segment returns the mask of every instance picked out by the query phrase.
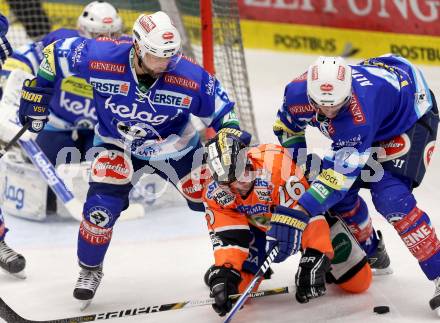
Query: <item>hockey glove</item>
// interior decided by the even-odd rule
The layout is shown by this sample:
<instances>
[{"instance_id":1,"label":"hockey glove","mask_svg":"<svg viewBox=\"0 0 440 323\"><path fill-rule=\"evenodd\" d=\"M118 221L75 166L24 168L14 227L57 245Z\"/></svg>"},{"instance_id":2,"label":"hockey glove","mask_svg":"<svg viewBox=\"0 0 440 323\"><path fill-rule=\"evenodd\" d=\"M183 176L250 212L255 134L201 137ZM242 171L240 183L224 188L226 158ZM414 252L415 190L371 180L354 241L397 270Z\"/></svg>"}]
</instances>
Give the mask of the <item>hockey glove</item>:
<instances>
[{"instance_id":1,"label":"hockey glove","mask_svg":"<svg viewBox=\"0 0 440 323\"><path fill-rule=\"evenodd\" d=\"M330 269L331 262L330 262L329 258L322 253L314 249L307 248L300 259L299 267L295 277L296 291L296 298L299 303L306 303L311 299L319 297L325 294L326 290L325 284L326 274Z\"/></svg>"},{"instance_id":2,"label":"hockey glove","mask_svg":"<svg viewBox=\"0 0 440 323\"><path fill-rule=\"evenodd\" d=\"M278 263L283 261L290 256L298 252L301 246L301 242L302 234L308 223L309 219L308 215L301 211L292 209L279 205L274 208L270 223L270 228L266 235L267 242L266 249L271 250L275 244L278 244L279 252L277 256L274 260L274 262Z\"/></svg>"},{"instance_id":3,"label":"hockey glove","mask_svg":"<svg viewBox=\"0 0 440 323\"><path fill-rule=\"evenodd\" d=\"M248 132L233 128L229 128L225 127L227 128L223 128L218 131L215 137L218 142L220 142L226 138L232 138L239 141L244 146L248 146L250 143L252 135L248 133Z\"/></svg>"},{"instance_id":4,"label":"hockey glove","mask_svg":"<svg viewBox=\"0 0 440 323\"><path fill-rule=\"evenodd\" d=\"M39 87L35 87L36 79L31 80L25 80L22 89L19 111L19 119L21 124L24 125L29 121L31 121L30 131L37 133L41 131L48 119L49 111L49 104L53 93L53 89Z\"/></svg>"},{"instance_id":5,"label":"hockey glove","mask_svg":"<svg viewBox=\"0 0 440 323\"><path fill-rule=\"evenodd\" d=\"M215 311L221 316L223 316L230 311L233 305L233 301L228 297L238 293L238 287L242 279L239 271L232 268L228 268L223 266L214 266L210 272L208 278L208 284L210 288L210 297L214 298L215 302L212 306Z\"/></svg>"},{"instance_id":6,"label":"hockey glove","mask_svg":"<svg viewBox=\"0 0 440 323\"><path fill-rule=\"evenodd\" d=\"M0 67L4 64L5 60L11 55L13 51L11 46L9 42L5 36L1 36L0 39Z\"/></svg>"}]
</instances>

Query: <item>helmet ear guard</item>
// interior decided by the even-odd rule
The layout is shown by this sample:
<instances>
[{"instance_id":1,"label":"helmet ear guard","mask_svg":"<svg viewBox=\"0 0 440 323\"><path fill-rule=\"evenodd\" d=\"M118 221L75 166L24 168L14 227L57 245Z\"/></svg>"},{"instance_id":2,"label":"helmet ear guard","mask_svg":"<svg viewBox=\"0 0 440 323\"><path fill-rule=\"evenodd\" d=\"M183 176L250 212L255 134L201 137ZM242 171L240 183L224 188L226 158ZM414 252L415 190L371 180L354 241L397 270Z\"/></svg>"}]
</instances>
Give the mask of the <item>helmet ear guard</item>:
<instances>
[{"instance_id":1,"label":"helmet ear guard","mask_svg":"<svg viewBox=\"0 0 440 323\"><path fill-rule=\"evenodd\" d=\"M350 101L352 93L352 69L345 61L342 57L326 57L322 56L317 59L314 64L309 67L307 75L307 94L310 104L314 107L318 109L321 107L331 107L337 109L345 105Z\"/></svg>"}]
</instances>

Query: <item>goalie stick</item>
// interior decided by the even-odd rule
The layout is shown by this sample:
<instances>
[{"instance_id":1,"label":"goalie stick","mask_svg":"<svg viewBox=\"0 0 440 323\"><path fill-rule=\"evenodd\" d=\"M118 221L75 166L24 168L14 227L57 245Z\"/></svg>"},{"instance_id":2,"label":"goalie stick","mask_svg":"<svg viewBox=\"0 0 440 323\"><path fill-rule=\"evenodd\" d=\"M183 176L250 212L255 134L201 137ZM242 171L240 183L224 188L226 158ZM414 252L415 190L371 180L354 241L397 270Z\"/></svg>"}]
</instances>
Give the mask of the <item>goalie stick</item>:
<instances>
[{"instance_id":1,"label":"goalie stick","mask_svg":"<svg viewBox=\"0 0 440 323\"><path fill-rule=\"evenodd\" d=\"M241 295L234 305L231 310L228 314L224 322L225 323L229 323L232 319L238 310L242 307L245 302L250 296L252 294L251 292L256 285L263 277L265 273L269 268L271 264L279 252L279 248L276 244L267 254L268 254L264 262L255 275L255 276L248 285L244 292Z\"/></svg>"},{"instance_id":2,"label":"goalie stick","mask_svg":"<svg viewBox=\"0 0 440 323\"><path fill-rule=\"evenodd\" d=\"M30 320L22 317L16 312L0 298L0 317L8 323L71 323L90 322L111 319L120 318L160 312L200 306L211 305L214 303L214 299L196 300L149 306L142 306L128 309L111 311L74 317L63 318L50 320ZM257 298L274 295L286 294L292 292L293 287L281 287L249 293L247 298ZM233 299L239 298L241 294L229 296Z\"/></svg>"}]
</instances>

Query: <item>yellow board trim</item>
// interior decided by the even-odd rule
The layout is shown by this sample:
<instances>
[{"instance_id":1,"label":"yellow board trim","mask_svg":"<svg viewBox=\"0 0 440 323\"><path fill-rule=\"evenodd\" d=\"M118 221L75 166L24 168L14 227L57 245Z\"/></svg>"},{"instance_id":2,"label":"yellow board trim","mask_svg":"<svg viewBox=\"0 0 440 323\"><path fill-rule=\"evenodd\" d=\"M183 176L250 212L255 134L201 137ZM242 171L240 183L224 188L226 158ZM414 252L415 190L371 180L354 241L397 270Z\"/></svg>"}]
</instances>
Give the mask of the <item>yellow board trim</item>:
<instances>
[{"instance_id":1,"label":"yellow board trim","mask_svg":"<svg viewBox=\"0 0 440 323\"><path fill-rule=\"evenodd\" d=\"M266 22L247 20L241 20L241 27L245 48L264 49L296 53L303 53L319 55L341 55L349 47L360 50L350 57L364 58L373 57L389 53L399 54L415 63L431 65L440 65L440 37L409 34L401 34L360 30L281 23Z\"/></svg>"}]
</instances>

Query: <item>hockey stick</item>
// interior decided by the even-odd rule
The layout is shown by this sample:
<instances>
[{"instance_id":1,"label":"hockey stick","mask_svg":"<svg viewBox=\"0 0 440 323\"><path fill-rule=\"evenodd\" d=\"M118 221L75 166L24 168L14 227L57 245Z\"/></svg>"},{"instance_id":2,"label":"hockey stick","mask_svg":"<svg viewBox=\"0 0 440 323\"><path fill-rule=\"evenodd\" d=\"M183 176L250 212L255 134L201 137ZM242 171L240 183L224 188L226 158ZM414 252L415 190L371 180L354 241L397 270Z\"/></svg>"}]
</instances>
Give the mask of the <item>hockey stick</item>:
<instances>
[{"instance_id":1,"label":"hockey stick","mask_svg":"<svg viewBox=\"0 0 440 323\"><path fill-rule=\"evenodd\" d=\"M31 122L29 122L25 124L11 140L7 143L5 147L3 147L0 151L0 158L2 158L5 153L14 145L23 134L27 131L31 124Z\"/></svg>"},{"instance_id":2,"label":"hockey stick","mask_svg":"<svg viewBox=\"0 0 440 323\"><path fill-rule=\"evenodd\" d=\"M269 268L271 264L279 252L279 248L276 244L268 253L267 257L260 268L257 272L252 280L246 289L234 305L231 310L228 314L224 322L225 323L229 323L232 319L238 310L242 307L245 302L250 296L252 290L255 286L263 277L265 273Z\"/></svg>"},{"instance_id":3,"label":"hockey stick","mask_svg":"<svg viewBox=\"0 0 440 323\"><path fill-rule=\"evenodd\" d=\"M27 139L25 140L19 140L19 144L26 153L26 154L31 160L34 165L40 172L43 178L62 202L73 218L79 221L82 221L82 212L83 206L80 202L67 187L55 168L51 163L45 154L33 139Z\"/></svg>"},{"instance_id":4,"label":"hockey stick","mask_svg":"<svg viewBox=\"0 0 440 323\"><path fill-rule=\"evenodd\" d=\"M96 314L92 314L74 317L65 318L50 320L29 320L22 317L16 312L0 298L0 317L7 322L20 323L69 323L90 322L94 321L121 318L140 315L179 309L209 305L215 304L213 299L211 299L186 301L182 302L149 306L144 306L121 310L110 311ZM248 298L257 298L274 295L286 294L292 292L293 287L283 287L259 291L248 294ZM233 299L239 298L241 294L229 296Z\"/></svg>"}]
</instances>

